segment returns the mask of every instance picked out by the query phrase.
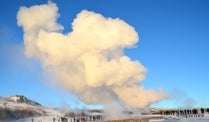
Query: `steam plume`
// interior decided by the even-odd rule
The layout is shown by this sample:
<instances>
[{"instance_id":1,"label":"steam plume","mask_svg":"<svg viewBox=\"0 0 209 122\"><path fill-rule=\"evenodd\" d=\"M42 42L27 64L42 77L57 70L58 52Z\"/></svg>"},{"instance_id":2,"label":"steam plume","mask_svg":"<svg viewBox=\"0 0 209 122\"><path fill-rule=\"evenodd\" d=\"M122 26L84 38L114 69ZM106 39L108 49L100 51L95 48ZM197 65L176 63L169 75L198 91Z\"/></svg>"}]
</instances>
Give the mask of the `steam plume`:
<instances>
[{"instance_id":1,"label":"steam plume","mask_svg":"<svg viewBox=\"0 0 209 122\"><path fill-rule=\"evenodd\" d=\"M32 6L28 8L24 6L20 8L17 15L18 25L23 27L24 32L25 54L27 57L31 57L39 59L44 70L53 74L59 81L58 83L67 91L71 92L77 95L79 99L88 104L109 104L114 101L119 101L118 103L127 105L133 107L145 107L151 103L159 101L167 97L163 90L155 91L152 89L146 91L140 83L145 79L146 68L138 61L132 61L128 56L124 55L123 50L125 48L129 48L134 47L138 40L138 35L134 28L122 20L118 19L106 18L99 14L85 10L81 11L74 20L72 24L72 32L66 34L62 34L63 27L55 21L59 17L58 8L55 3L49 2L48 4Z\"/></svg>"}]
</instances>

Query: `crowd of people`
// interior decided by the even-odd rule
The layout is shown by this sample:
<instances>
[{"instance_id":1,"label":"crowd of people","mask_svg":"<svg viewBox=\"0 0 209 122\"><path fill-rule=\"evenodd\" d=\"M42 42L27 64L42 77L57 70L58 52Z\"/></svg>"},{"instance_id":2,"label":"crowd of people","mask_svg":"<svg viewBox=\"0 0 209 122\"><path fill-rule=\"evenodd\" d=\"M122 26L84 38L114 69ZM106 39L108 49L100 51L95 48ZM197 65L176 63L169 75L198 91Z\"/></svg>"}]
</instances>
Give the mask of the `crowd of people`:
<instances>
[{"instance_id":1,"label":"crowd of people","mask_svg":"<svg viewBox=\"0 0 209 122\"><path fill-rule=\"evenodd\" d=\"M195 108L191 109L184 109L170 110L162 110L158 112L160 113L152 113L154 114L167 115L171 115L175 116L174 115L178 117L180 116L185 117L203 117L207 112L209 115L209 108L200 108L196 109L198 108Z\"/></svg>"}]
</instances>

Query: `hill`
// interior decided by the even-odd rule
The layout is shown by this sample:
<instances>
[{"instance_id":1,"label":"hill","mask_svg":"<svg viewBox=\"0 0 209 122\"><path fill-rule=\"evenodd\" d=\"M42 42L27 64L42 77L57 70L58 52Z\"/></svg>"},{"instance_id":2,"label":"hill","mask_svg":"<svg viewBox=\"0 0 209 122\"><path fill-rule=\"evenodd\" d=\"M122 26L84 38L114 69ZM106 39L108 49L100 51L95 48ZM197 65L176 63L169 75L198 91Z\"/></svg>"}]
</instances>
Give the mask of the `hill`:
<instances>
[{"instance_id":1,"label":"hill","mask_svg":"<svg viewBox=\"0 0 209 122\"><path fill-rule=\"evenodd\" d=\"M44 116L51 115L62 116L63 112L62 114L61 110L50 108L45 107L40 104L39 103L29 99L24 96L20 95L16 95L14 96L4 97L0 97L0 121L12 120L16 120L22 118L26 118L36 116Z\"/></svg>"}]
</instances>

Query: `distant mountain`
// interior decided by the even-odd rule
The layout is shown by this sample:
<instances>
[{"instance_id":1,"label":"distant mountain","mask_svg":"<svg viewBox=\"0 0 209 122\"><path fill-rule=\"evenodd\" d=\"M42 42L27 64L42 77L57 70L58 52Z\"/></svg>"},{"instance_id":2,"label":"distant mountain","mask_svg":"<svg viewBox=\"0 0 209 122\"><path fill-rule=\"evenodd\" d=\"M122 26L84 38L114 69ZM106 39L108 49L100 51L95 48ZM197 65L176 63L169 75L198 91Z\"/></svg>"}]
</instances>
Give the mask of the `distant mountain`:
<instances>
[{"instance_id":1,"label":"distant mountain","mask_svg":"<svg viewBox=\"0 0 209 122\"><path fill-rule=\"evenodd\" d=\"M31 105L35 105L40 106L42 105L37 102L31 100L22 95L14 95L16 96L4 97L0 97L0 101L3 102L3 101L7 102L8 100L8 102L21 103L25 103Z\"/></svg>"},{"instance_id":2,"label":"distant mountain","mask_svg":"<svg viewBox=\"0 0 209 122\"><path fill-rule=\"evenodd\" d=\"M4 97L0 97L0 122L2 121L11 120L30 117L37 116L55 115L62 116L63 113L58 109L48 108L44 107L40 104L25 97L25 96L20 95L16 95L14 96Z\"/></svg>"}]
</instances>

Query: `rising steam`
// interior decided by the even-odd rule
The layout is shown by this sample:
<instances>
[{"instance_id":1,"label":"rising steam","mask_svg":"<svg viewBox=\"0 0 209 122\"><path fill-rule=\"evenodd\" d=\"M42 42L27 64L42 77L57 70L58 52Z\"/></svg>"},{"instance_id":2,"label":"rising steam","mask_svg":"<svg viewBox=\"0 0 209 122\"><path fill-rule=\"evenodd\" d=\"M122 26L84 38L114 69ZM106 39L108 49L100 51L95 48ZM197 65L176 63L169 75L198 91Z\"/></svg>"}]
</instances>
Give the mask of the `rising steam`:
<instances>
[{"instance_id":1,"label":"rising steam","mask_svg":"<svg viewBox=\"0 0 209 122\"><path fill-rule=\"evenodd\" d=\"M159 101L167 97L163 90L155 91L153 89L145 90L140 83L145 79L146 68L138 61L133 61L123 53L124 48L129 48L134 47L138 40L138 35L134 28L122 20L118 19L106 18L99 14L85 10L81 11L74 20L72 24L72 31L67 34L62 34L63 27L55 21L59 17L58 8L55 3L49 2L48 4L33 6L28 8L24 6L20 8L17 15L18 25L24 28L25 56L39 59L42 64L44 71L52 73L58 80L58 84L64 88L64 89L77 95L79 99L88 104L101 104L105 105L113 102L117 102L121 104L125 104L131 107L145 107L151 103Z\"/></svg>"}]
</instances>

